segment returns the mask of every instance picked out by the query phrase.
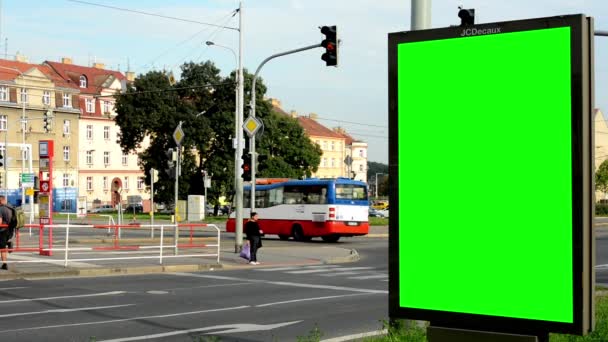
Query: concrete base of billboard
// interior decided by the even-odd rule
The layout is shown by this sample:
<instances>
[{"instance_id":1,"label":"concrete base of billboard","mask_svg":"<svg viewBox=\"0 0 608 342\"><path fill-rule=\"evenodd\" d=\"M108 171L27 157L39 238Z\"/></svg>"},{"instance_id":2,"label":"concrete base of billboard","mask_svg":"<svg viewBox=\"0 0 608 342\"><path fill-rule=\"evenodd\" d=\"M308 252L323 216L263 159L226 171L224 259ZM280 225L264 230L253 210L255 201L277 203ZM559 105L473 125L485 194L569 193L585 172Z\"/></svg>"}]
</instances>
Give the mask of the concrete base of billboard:
<instances>
[{"instance_id":1,"label":"concrete base of billboard","mask_svg":"<svg viewBox=\"0 0 608 342\"><path fill-rule=\"evenodd\" d=\"M429 326L427 329L427 340L430 342L505 342L544 342L549 340L547 336L541 337L525 335L506 334L500 333L489 332L458 329L445 328L433 326Z\"/></svg>"}]
</instances>

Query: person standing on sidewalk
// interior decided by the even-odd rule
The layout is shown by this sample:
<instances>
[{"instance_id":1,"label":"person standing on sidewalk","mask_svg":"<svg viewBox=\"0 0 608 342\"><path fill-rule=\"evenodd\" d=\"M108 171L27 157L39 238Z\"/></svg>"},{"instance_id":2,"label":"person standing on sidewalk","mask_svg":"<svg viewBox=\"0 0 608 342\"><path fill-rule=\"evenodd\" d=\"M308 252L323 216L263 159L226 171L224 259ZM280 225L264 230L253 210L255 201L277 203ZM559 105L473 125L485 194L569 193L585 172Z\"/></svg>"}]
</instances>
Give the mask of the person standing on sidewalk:
<instances>
[{"instance_id":1,"label":"person standing on sidewalk","mask_svg":"<svg viewBox=\"0 0 608 342\"><path fill-rule=\"evenodd\" d=\"M260 228L258 221L258 214L255 212L251 212L250 216L250 220L245 224L245 230L246 236L250 246L250 265L257 265L261 264L257 261L257 250L262 247L261 239L263 232Z\"/></svg>"},{"instance_id":2,"label":"person standing on sidewalk","mask_svg":"<svg viewBox=\"0 0 608 342\"><path fill-rule=\"evenodd\" d=\"M1 218L0 227L0 250L2 250L0 253L0 257L2 261L2 265L0 269L4 270L8 270L7 261L7 253L6 249L9 248L10 230L8 226L10 224L12 217L12 210L7 207L7 201L6 196L0 195L0 220Z\"/></svg>"}]
</instances>

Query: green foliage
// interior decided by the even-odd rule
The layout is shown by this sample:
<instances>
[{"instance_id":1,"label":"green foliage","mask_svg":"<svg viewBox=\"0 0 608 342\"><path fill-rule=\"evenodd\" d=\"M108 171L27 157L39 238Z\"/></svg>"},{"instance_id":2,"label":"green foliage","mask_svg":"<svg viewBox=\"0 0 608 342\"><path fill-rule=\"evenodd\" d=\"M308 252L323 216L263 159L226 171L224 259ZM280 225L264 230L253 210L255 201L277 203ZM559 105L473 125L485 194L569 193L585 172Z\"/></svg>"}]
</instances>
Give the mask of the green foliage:
<instances>
[{"instance_id":1,"label":"green foliage","mask_svg":"<svg viewBox=\"0 0 608 342\"><path fill-rule=\"evenodd\" d=\"M183 199L189 194L204 194L204 172L212 179L211 188L206 192L212 205L223 195L227 195L234 186L234 151L232 142L235 135L235 72L225 78L220 75L220 71L211 61L201 63L185 63L181 68L182 72L180 81L172 86L165 72L153 71L140 76L129 86L125 95L118 97L116 108L117 113L116 122L120 129L118 142L124 152L132 151L141 147L149 136L149 146L139 153L140 165L146 176L146 184L150 184L150 168L159 170L159 180L154 186L156 202L173 203L175 180L166 172L168 159L166 155L167 149L176 147L172 135L179 122L183 121L182 128L185 134L181 144L183 153L179 186L179 196ZM258 153L268 155L267 167L260 177L281 177L298 178L316 171L320 160L321 150L305 137L302 129L295 120L272 112L270 104L263 99L267 89L260 78L256 84L256 116L264 122L265 128L262 135L258 134ZM249 103L253 75L245 72L245 103Z\"/></svg>"},{"instance_id":2,"label":"green foliage","mask_svg":"<svg viewBox=\"0 0 608 342\"><path fill-rule=\"evenodd\" d=\"M588 335L583 337L570 335L558 334L551 334L549 341L552 342L592 342L608 341L608 297L604 294L596 297L596 316L595 320L596 324L594 331Z\"/></svg>"},{"instance_id":3,"label":"green foliage","mask_svg":"<svg viewBox=\"0 0 608 342\"><path fill-rule=\"evenodd\" d=\"M600 166L596 172L595 175L595 188L597 191L601 191L605 193L608 192L608 160L605 160Z\"/></svg>"},{"instance_id":4,"label":"green foliage","mask_svg":"<svg viewBox=\"0 0 608 342\"><path fill-rule=\"evenodd\" d=\"M367 338L363 341L370 342L399 342L403 341L412 342L422 342L427 341L426 336L426 331L425 327L421 327L416 324L416 321L406 320L400 320L388 321L384 320L382 323L383 329L387 330L387 334L380 336Z\"/></svg>"},{"instance_id":5,"label":"green foliage","mask_svg":"<svg viewBox=\"0 0 608 342\"><path fill-rule=\"evenodd\" d=\"M322 339L323 334L316 324L315 323L315 327L309 332L307 336L298 336L296 340L298 341L296 342L318 342Z\"/></svg>"},{"instance_id":6,"label":"green foliage","mask_svg":"<svg viewBox=\"0 0 608 342\"><path fill-rule=\"evenodd\" d=\"M595 214L599 216L608 216L608 204L606 203L597 203L595 206Z\"/></svg>"}]
</instances>

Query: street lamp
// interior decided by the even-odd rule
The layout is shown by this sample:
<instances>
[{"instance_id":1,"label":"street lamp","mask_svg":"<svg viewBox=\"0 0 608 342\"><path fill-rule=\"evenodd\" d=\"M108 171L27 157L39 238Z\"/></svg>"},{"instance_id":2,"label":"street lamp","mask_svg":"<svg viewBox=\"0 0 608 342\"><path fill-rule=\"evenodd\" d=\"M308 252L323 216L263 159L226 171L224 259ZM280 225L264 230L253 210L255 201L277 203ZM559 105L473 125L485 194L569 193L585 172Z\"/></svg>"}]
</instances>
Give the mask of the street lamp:
<instances>
[{"instance_id":1,"label":"street lamp","mask_svg":"<svg viewBox=\"0 0 608 342\"><path fill-rule=\"evenodd\" d=\"M235 252L239 252L242 241L242 210L243 192L240 163L242 158L242 134L243 130L241 126L243 119L239 114L240 103L239 100L239 96L242 85L242 67L239 66L239 62L235 51L231 48L223 45L217 44L211 41L207 41L204 43L208 46L217 46L229 50L233 55L235 60L235 64L238 69L235 74L237 82L235 94L235 143L233 144L235 149L235 158L234 162L235 167L234 174L235 200L236 207L235 220L236 224L235 231L236 235L235 244Z\"/></svg>"},{"instance_id":2,"label":"street lamp","mask_svg":"<svg viewBox=\"0 0 608 342\"><path fill-rule=\"evenodd\" d=\"M376 180L375 178L375 196L377 200L378 197L378 175L384 175L384 173L376 173L375 176Z\"/></svg>"}]
</instances>

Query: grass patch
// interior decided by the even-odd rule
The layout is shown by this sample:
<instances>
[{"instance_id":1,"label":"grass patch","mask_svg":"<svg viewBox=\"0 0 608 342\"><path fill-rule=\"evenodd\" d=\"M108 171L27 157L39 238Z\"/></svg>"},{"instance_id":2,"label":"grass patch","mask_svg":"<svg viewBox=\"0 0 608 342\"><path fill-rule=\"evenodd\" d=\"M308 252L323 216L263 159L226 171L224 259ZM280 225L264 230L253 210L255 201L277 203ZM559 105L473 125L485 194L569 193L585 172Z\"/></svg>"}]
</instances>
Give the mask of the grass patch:
<instances>
[{"instance_id":1,"label":"grass patch","mask_svg":"<svg viewBox=\"0 0 608 342\"><path fill-rule=\"evenodd\" d=\"M369 222L370 226L387 226L388 224L388 218L373 217L369 217Z\"/></svg>"}]
</instances>

